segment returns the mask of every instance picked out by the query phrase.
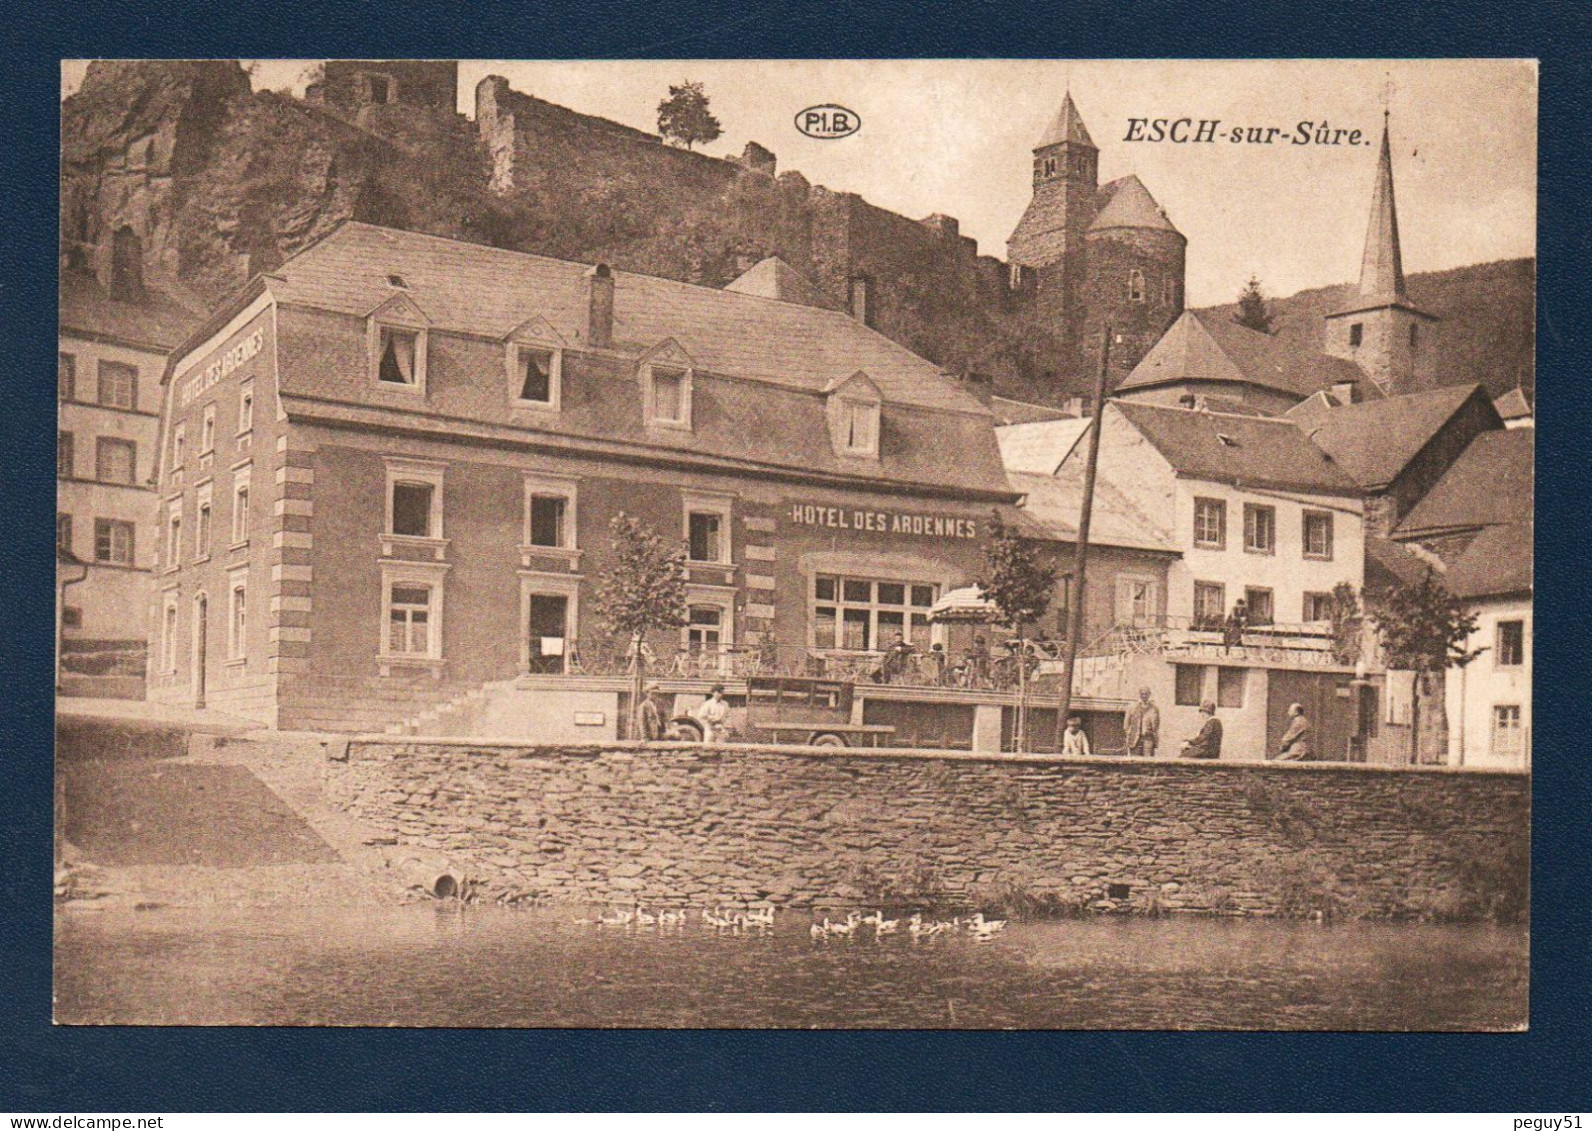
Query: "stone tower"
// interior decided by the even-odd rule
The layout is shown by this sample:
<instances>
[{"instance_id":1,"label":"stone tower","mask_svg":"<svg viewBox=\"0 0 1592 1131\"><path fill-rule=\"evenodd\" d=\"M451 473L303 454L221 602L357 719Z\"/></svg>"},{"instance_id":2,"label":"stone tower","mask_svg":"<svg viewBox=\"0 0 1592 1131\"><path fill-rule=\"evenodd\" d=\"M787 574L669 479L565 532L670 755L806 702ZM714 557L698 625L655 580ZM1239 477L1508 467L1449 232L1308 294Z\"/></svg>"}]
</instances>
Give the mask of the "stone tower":
<instances>
[{"instance_id":1,"label":"stone tower","mask_svg":"<svg viewBox=\"0 0 1592 1131\"><path fill-rule=\"evenodd\" d=\"M1102 204L1086 232L1087 267L1084 294L1086 299L1080 351L1086 372L1092 374L1098 369L1102 330L1109 326L1112 334L1108 388L1114 388L1146 355L1183 310L1186 241L1136 176L1130 175L1106 185L1100 193Z\"/></svg>"},{"instance_id":2,"label":"stone tower","mask_svg":"<svg viewBox=\"0 0 1592 1131\"><path fill-rule=\"evenodd\" d=\"M1098 152L1068 91L1059 110L1033 150L1032 197L1019 224L1008 241L1008 259L1011 265L1034 268L1038 279L1035 311L1044 322L1059 329L1067 340L1075 343L1084 321L1082 293L1085 280L1085 235L1098 207Z\"/></svg>"},{"instance_id":3,"label":"stone tower","mask_svg":"<svg viewBox=\"0 0 1592 1131\"><path fill-rule=\"evenodd\" d=\"M1326 316L1324 353L1354 362L1383 394L1392 395L1429 387L1432 375L1428 367L1419 367L1423 336L1436 317L1417 308L1409 301L1402 265L1388 126L1385 118L1364 249L1359 285L1342 307Z\"/></svg>"},{"instance_id":4,"label":"stone tower","mask_svg":"<svg viewBox=\"0 0 1592 1131\"><path fill-rule=\"evenodd\" d=\"M1137 177L1129 176L1102 186L1098 182L1098 152L1069 92L1033 152L1033 196L1008 244L1008 261L1014 266L1034 269L1038 285L1033 307L1036 318L1056 331L1066 344L1070 384L1087 389L1098 361L1102 327L1112 326L1112 371L1119 376L1130 371L1183 309L1186 241Z\"/></svg>"}]
</instances>

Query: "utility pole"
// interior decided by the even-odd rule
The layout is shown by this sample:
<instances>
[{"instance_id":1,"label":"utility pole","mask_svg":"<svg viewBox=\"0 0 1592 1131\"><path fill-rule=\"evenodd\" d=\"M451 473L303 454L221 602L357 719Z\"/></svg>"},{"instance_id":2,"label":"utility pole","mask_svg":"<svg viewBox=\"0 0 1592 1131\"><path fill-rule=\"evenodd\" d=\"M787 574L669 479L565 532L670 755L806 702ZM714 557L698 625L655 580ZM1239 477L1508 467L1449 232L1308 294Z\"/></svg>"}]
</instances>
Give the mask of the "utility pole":
<instances>
[{"instance_id":1,"label":"utility pole","mask_svg":"<svg viewBox=\"0 0 1592 1131\"><path fill-rule=\"evenodd\" d=\"M1059 754L1063 746L1066 721L1071 708L1073 680L1078 647L1084 623L1086 568L1103 411L1109 369L1112 329L1108 324L1104 329L1100 363L1093 403L1094 418L1091 426L1085 473L1083 495L1074 560L1074 581L1058 714L1056 724L1056 746Z\"/></svg>"}]
</instances>

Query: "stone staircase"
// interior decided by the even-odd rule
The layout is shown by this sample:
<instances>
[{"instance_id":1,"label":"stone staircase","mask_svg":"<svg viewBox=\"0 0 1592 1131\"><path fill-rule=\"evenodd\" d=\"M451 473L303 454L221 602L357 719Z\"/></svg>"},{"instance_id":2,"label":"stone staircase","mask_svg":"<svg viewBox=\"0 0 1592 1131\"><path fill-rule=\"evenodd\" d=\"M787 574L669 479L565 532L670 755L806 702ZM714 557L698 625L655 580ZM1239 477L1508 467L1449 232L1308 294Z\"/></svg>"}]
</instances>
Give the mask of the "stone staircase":
<instances>
[{"instance_id":1,"label":"stone staircase","mask_svg":"<svg viewBox=\"0 0 1592 1131\"><path fill-rule=\"evenodd\" d=\"M481 723L484 717L492 712L494 700L510 695L518 682L516 677L487 683L464 691L443 702L437 703L409 717L387 725L384 732L394 735L415 735L431 737L481 737Z\"/></svg>"}]
</instances>

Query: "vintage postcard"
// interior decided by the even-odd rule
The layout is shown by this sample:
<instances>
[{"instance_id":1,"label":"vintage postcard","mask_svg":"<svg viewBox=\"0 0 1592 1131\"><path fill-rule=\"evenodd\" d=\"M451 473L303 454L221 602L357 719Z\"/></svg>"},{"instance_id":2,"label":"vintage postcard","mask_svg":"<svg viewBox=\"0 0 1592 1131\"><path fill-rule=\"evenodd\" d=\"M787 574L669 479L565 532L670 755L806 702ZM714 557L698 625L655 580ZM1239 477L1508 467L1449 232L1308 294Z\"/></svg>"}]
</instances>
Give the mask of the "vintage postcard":
<instances>
[{"instance_id":1,"label":"vintage postcard","mask_svg":"<svg viewBox=\"0 0 1592 1131\"><path fill-rule=\"evenodd\" d=\"M62 66L57 564L56 1021L67 1024L870 1028L1520 1030L1528 1025L1537 68L1533 61L532 61L301 60L67 61Z\"/></svg>"}]
</instances>

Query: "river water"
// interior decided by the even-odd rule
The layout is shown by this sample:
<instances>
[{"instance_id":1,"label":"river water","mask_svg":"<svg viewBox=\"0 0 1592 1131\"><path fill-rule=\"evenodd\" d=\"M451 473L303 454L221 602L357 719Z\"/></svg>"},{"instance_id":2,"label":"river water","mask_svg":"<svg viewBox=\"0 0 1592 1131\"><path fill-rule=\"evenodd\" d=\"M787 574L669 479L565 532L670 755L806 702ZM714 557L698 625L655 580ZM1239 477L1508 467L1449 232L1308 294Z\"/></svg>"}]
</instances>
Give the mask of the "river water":
<instances>
[{"instance_id":1,"label":"river water","mask_svg":"<svg viewBox=\"0 0 1592 1131\"><path fill-rule=\"evenodd\" d=\"M731 935L691 922L681 930L633 930L577 924L570 913L436 904L352 910L268 908L62 909L57 919L56 1016L63 1023L392 1025L405 1026L1276 1029L1509 1030L1526 1025L1529 939L1524 928L1411 924L1310 924L1210 918L1097 918L1014 924L988 942L952 933L917 943L905 934L814 941L805 914L782 914L774 930Z\"/></svg>"}]
</instances>

